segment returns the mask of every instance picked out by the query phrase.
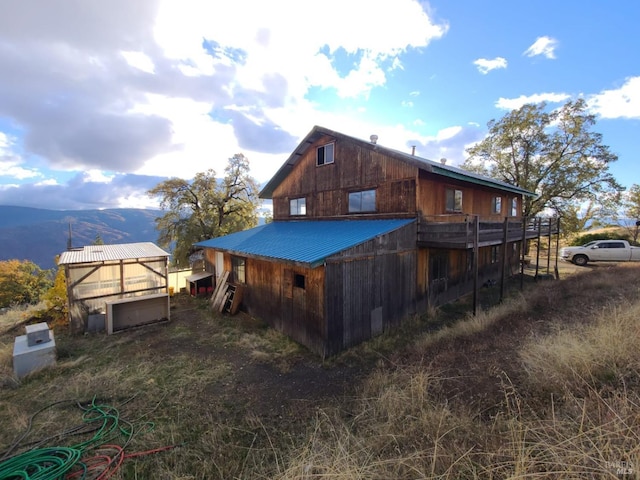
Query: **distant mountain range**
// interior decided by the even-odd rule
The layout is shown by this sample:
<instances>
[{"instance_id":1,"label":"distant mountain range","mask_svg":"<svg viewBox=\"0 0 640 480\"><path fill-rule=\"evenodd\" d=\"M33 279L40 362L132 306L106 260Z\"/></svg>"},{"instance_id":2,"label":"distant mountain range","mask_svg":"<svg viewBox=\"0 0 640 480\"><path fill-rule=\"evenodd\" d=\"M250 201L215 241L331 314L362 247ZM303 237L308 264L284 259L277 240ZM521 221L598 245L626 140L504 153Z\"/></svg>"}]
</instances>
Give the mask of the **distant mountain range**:
<instances>
[{"instance_id":1,"label":"distant mountain range","mask_svg":"<svg viewBox=\"0 0 640 480\"><path fill-rule=\"evenodd\" d=\"M62 211L10 206L0 206L0 260L16 259L32 261L44 269L54 268L55 264L55 257L66 250L69 236L69 226L71 226L72 246L76 247L93 244L98 234L105 244L157 241L158 233L155 227L155 219L162 214L157 210L131 209L82 210Z\"/></svg>"}]
</instances>

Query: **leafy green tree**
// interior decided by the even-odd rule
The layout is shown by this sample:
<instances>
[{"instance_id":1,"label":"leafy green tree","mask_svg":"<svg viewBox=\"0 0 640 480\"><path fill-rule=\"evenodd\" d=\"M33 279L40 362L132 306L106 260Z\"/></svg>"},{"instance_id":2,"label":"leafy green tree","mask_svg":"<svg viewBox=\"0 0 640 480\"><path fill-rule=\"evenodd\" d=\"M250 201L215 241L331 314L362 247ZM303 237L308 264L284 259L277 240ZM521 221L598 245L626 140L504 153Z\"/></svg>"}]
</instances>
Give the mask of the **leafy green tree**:
<instances>
[{"instance_id":1,"label":"leafy green tree","mask_svg":"<svg viewBox=\"0 0 640 480\"><path fill-rule=\"evenodd\" d=\"M640 185L634 184L622 195L622 216L618 218L618 224L626 230L634 244L637 244L640 236L640 208Z\"/></svg>"},{"instance_id":2,"label":"leafy green tree","mask_svg":"<svg viewBox=\"0 0 640 480\"><path fill-rule=\"evenodd\" d=\"M193 243L243 230L257 225L257 209L259 204L257 183L249 174L249 160L242 154L237 154L229 159L224 178L217 180L215 171L211 169L197 174L191 182L178 178L172 178L162 182L147 192L152 197L159 197L161 209L165 212L163 216L156 219L156 226L159 231L158 243L164 248L169 248L173 245L173 264L188 265L188 259Z\"/></svg>"},{"instance_id":3,"label":"leafy green tree","mask_svg":"<svg viewBox=\"0 0 640 480\"><path fill-rule=\"evenodd\" d=\"M97 233L95 238L93 242L93 245L104 245L104 241L101 236L100 233Z\"/></svg>"},{"instance_id":4,"label":"leafy green tree","mask_svg":"<svg viewBox=\"0 0 640 480\"><path fill-rule=\"evenodd\" d=\"M481 173L536 193L538 198L525 198L523 215L533 216L550 208L561 216L575 214L576 208L588 202L599 205L601 199L614 196L623 189L609 171L609 165L618 159L607 146L602 144L602 135L592 131L596 117L588 112L586 102L580 99L575 101L570 101L557 110L547 112L545 103L525 105L507 114L499 120L491 120L488 124L489 133L485 139L467 150L469 156L462 168Z\"/></svg>"},{"instance_id":5,"label":"leafy green tree","mask_svg":"<svg viewBox=\"0 0 640 480\"><path fill-rule=\"evenodd\" d=\"M44 293L51 285L51 272L48 270L42 270L39 266L32 262L27 260L21 261L13 258L12 260L0 261L0 307L8 307L13 305L30 304L34 304L38 302Z\"/></svg>"}]
</instances>

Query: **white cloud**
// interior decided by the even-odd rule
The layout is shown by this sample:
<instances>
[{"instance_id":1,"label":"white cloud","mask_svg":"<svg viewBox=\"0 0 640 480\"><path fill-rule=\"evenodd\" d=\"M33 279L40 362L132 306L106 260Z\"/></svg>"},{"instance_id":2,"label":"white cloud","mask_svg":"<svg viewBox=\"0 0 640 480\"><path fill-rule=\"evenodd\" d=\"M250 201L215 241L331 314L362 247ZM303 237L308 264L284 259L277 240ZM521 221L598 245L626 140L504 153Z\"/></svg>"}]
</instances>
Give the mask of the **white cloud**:
<instances>
[{"instance_id":1,"label":"white cloud","mask_svg":"<svg viewBox=\"0 0 640 480\"><path fill-rule=\"evenodd\" d=\"M14 138L0 131L0 177L8 177L19 180L24 180L29 178L33 178L41 176L40 172L36 169L23 167L24 162L18 155L13 152L15 142Z\"/></svg>"},{"instance_id":2,"label":"white cloud","mask_svg":"<svg viewBox=\"0 0 640 480\"><path fill-rule=\"evenodd\" d=\"M535 94L527 96L523 95L517 98L510 99L501 97L495 104L498 109L511 110L517 109L526 104L533 103L547 102L550 103L558 103L563 102L569 99L570 95L562 93L542 93L540 94Z\"/></svg>"},{"instance_id":3,"label":"white cloud","mask_svg":"<svg viewBox=\"0 0 640 480\"><path fill-rule=\"evenodd\" d=\"M507 60L502 57L497 57L492 59L479 58L472 63L477 66L479 73L486 74L494 69L507 68Z\"/></svg>"},{"instance_id":4,"label":"white cloud","mask_svg":"<svg viewBox=\"0 0 640 480\"><path fill-rule=\"evenodd\" d=\"M419 96L420 95L420 91L413 91L409 93L409 95L415 97L415 96Z\"/></svg>"},{"instance_id":5,"label":"white cloud","mask_svg":"<svg viewBox=\"0 0 640 480\"><path fill-rule=\"evenodd\" d=\"M120 54L124 57L128 64L146 73L155 74L155 67L153 62L149 56L142 52L138 52L130 51L124 52L124 51Z\"/></svg>"},{"instance_id":6,"label":"white cloud","mask_svg":"<svg viewBox=\"0 0 640 480\"><path fill-rule=\"evenodd\" d=\"M55 186L59 185L59 183L56 179L50 178L51 179L46 179L42 181L38 182L37 181L34 185L39 187L40 186Z\"/></svg>"},{"instance_id":7,"label":"white cloud","mask_svg":"<svg viewBox=\"0 0 640 480\"><path fill-rule=\"evenodd\" d=\"M592 111L602 117L607 119L626 118L640 119L640 76L636 76L627 79L619 89L605 90L588 98L588 103Z\"/></svg>"},{"instance_id":8,"label":"white cloud","mask_svg":"<svg viewBox=\"0 0 640 480\"><path fill-rule=\"evenodd\" d=\"M558 46L558 42L557 40L547 36L537 37L536 41L522 54L530 57L542 55L549 59L555 59L555 50Z\"/></svg>"},{"instance_id":9,"label":"white cloud","mask_svg":"<svg viewBox=\"0 0 640 480\"><path fill-rule=\"evenodd\" d=\"M401 106L409 108L414 106L414 103L411 101L407 101L403 100L401 103Z\"/></svg>"}]
</instances>

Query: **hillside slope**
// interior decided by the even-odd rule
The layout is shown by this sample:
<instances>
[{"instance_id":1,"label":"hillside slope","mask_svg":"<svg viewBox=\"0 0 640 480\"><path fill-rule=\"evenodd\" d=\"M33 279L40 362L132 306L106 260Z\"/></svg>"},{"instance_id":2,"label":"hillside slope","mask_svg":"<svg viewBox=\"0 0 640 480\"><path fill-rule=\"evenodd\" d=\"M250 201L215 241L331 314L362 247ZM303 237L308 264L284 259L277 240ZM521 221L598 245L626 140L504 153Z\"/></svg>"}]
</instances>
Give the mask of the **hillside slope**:
<instances>
[{"instance_id":1,"label":"hillside slope","mask_svg":"<svg viewBox=\"0 0 640 480\"><path fill-rule=\"evenodd\" d=\"M150 241L155 242L158 234L155 228L155 219L160 213L155 210L131 209L118 209L67 211L62 211L11 206L0 206L0 260L16 259L32 261L45 269L55 267L54 258L66 249L69 236L69 226L71 226L73 246L81 246L93 243L98 234L106 244Z\"/></svg>"}]
</instances>

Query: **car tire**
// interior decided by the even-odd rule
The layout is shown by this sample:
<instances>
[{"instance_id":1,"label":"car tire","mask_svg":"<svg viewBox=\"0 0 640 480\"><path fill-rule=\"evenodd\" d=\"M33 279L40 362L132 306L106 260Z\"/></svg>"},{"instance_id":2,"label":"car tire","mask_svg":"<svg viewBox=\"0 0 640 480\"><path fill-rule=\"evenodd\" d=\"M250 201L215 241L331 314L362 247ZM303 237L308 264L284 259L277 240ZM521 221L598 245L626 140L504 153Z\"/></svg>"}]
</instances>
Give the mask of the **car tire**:
<instances>
[{"instance_id":1,"label":"car tire","mask_svg":"<svg viewBox=\"0 0 640 480\"><path fill-rule=\"evenodd\" d=\"M588 262L588 257L584 255L576 255L573 259L573 263L578 266L586 266Z\"/></svg>"}]
</instances>

